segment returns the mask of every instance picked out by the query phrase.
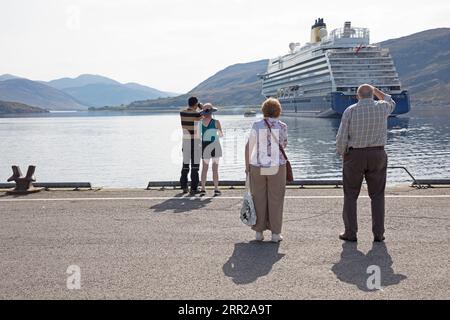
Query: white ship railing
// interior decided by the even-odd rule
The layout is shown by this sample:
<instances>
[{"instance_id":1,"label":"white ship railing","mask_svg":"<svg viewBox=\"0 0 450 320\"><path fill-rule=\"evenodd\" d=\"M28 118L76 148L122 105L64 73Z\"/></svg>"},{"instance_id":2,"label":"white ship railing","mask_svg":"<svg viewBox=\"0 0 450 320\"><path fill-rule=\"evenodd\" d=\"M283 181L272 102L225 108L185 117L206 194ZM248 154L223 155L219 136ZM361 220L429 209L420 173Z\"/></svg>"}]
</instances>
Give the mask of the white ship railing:
<instances>
[{"instance_id":1,"label":"white ship railing","mask_svg":"<svg viewBox=\"0 0 450 320\"><path fill-rule=\"evenodd\" d=\"M369 41L370 37L370 33L369 29L365 28L359 28L353 27L351 28L341 28L333 30L330 34L327 40L335 41L341 39L363 39L367 41Z\"/></svg>"}]
</instances>

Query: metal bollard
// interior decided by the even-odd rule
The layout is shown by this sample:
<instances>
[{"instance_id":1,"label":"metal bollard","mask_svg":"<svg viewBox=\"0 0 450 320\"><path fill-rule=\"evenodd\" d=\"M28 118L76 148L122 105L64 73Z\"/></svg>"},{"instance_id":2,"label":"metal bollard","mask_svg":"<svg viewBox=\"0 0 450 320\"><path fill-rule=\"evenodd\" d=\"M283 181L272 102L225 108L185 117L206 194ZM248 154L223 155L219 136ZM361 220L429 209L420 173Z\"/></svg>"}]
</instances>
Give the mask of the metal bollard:
<instances>
[{"instance_id":1,"label":"metal bollard","mask_svg":"<svg viewBox=\"0 0 450 320\"><path fill-rule=\"evenodd\" d=\"M23 176L19 166L14 165L12 168L13 174L7 181L9 182L13 181L17 184L14 190L8 191L8 194L26 194L38 192L42 190L42 188L36 188L33 186L33 182L36 181L34 174L37 166L29 166L25 177Z\"/></svg>"}]
</instances>

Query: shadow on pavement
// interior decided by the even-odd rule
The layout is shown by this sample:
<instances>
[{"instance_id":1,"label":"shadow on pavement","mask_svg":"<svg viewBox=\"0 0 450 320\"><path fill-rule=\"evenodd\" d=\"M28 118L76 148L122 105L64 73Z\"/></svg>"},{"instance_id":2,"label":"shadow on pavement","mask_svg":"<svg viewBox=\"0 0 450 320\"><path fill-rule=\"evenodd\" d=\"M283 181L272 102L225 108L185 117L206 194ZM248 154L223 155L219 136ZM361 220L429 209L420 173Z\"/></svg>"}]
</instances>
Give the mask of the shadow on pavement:
<instances>
[{"instance_id":1,"label":"shadow on pavement","mask_svg":"<svg viewBox=\"0 0 450 320\"><path fill-rule=\"evenodd\" d=\"M234 252L222 268L224 273L228 277L230 277L235 284L242 285L253 283L259 278L268 275L271 271L275 263L276 263L286 255L278 253L280 245L275 243L263 242L263 243L254 241L249 243L239 243L235 244Z\"/></svg>"},{"instance_id":2,"label":"shadow on pavement","mask_svg":"<svg viewBox=\"0 0 450 320\"><path fill-rule=\"evenodd\" d=\"M368 280L374 272L368 272L368 268L371 266L379 266L381 273L381 288L399 284L403 280L407 278L405 275L400 274L396 274L392 267L393 261L389 253L385 243L374 243L372 248L366 255L357 249L357 243L344 243L340 261L333 266L332 270L340 281L357 286L359 290L367 292L375 291L368 288Z\"/></svg>"},{"instance_id":3,"label":"shadow on pavement","mask_svg":"<svg viewBox=\"0 0 450 320\"><path fill-rule=\"evenodd\" d=\"M24 198L31 195L32 194L7 194L6 192L2 194L0 194L0 198L12 198L10 199L19 198Z\"/></svg>"},{"instance_id":4,"label":"shadow on pavement","mask_svg":"<svg viewBox=\"0 0 450 320\"><path fill-rule=\"evenodd\" d=\"M168 212L179 213L189 212L195 210L201 209L205 207L212 202L212 198L203 199L195 197L187 197L181 194L175 196L175 198L169 199L163 202L150 207L156 213Z\"/></svg>"}]
</instances>

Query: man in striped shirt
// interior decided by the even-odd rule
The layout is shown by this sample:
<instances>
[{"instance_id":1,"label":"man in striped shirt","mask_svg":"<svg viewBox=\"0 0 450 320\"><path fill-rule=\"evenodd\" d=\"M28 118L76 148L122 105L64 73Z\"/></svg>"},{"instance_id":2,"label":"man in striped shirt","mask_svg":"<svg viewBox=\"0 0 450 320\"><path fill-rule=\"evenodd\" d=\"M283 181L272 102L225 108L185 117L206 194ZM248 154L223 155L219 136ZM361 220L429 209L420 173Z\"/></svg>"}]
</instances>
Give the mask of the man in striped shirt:
<instances>
[{"instance_id":1,"label":"man in striped shirt","mask_svg":"<svg viewBox=\"0 0 450 320\"><path fill-rule=\"evenodd\" d=\"M344 205L343 212L343 217L345 228L345 232L339 236L341 240L350 241L357 241L357 200L359 196L364 177L368 186L369 195L371 199L372 219L372 230L375 242L381 242L385 240L384 234L385 202L385 193L388 158L384 148L387 142L387 120L394 110L396 105L391 96L370 85L365 84L358 88L358 103L347 108L342 117L341 124L337 136L337 151L343 158ZM373 100L375 95L379 101Z\"/></svg>"},{"instance_id":2,"label":"man in striped shirt","mask_svg":"<svg viewBox=\"0 0 450 320\"><path fill-rule=\"evenodd\" d=\"M202 150L201 145L201 138L200 121L202 120L201 105L196 97L191 97L188 101L188 107L180 112L181 122L183 133L183 166L180 181L181 187L185 194L189 192L188 185L188 175L191 170L191 185L190 194L193 196L198 193L199 177L199 169L201 158L201 154Z\"/></svg>"}]
</instances>

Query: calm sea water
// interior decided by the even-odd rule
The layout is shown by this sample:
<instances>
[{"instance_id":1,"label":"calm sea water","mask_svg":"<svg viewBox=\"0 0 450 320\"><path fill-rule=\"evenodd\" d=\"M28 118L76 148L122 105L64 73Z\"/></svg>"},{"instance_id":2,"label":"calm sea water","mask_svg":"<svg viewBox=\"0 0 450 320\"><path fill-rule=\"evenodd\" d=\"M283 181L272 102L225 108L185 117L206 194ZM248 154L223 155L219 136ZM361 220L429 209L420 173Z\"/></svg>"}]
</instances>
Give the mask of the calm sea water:
<instances>
[{"instance_id":1,"label":"calm sea water","mask_svg":"<svg viewBox=\"0 0 450 320\"><path fill-rule=\"evenodd\" d=\"M40 182L88 181L97 187L145 187L148 181L165 180L178 180L181 168L181 134L178 114L136 115L119 115L59 114L48 117L14 118L0 118L0 181L5 182L11 173L11 164L19 164L24 172L29 164L37 165L36 177ZM409 115L390 120L388 150L391 166L405 166L418 178L450 178L450 109L440 108L414 109ZM341 178L341 161L335 153L335 139L340 119L283 118L289 127L289 146L287 150L294 168L294 174L297 179L326 179ZM244 180L244 148L247 135L255 118L246 118L241 115L217 115L226 131L223 142L224 155L220 168L221 180ZM389 185L411 181L403 171L389 170Z\"/></svg>"}]
</instances>

